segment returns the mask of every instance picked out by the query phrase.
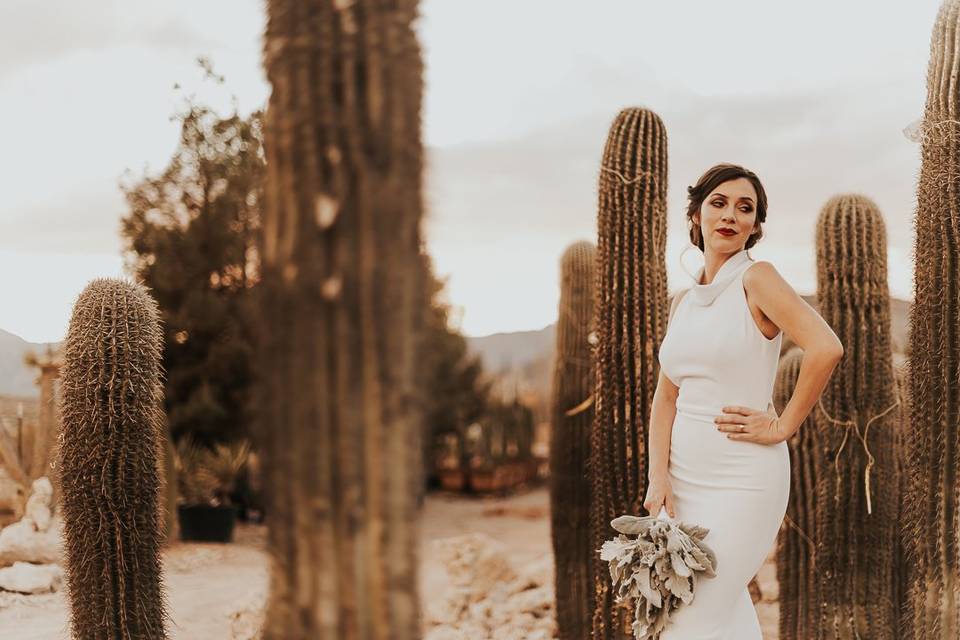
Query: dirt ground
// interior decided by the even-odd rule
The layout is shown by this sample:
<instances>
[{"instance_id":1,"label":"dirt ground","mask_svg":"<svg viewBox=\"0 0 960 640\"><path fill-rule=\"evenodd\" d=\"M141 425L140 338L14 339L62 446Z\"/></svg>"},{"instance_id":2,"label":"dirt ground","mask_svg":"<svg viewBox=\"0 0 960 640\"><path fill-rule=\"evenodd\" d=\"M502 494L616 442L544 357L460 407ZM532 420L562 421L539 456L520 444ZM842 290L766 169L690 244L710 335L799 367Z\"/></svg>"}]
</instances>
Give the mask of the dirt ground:
<instances>
[{"instance_id":1,"label":"dirt ground","mask_svg":"<svg viewBox=\"0 0 960 640\"><path fill-rule=\"evenodd\" d=\"M262 526L242 525L233 544L176 544L165 553L165 576L172 620L171 637L175 640L245 640L251 637L257 611L264 601L268 584L267 559L264 550L265 530ZM440 493L429 495L426 499L421 522L421 596L425 608L444 591L447 583L446 570L431 552L431 544L438 539L470 533L483 533L506 545L512 564L524 565L552 553L548 513L549 495L543 486L506 498L467 499ZM25 596L0 592L0 638L22 640L68 640L68 607L62 591L51 595ZM776 640L777 619L775 569L769 560L761 572L760 581L764 599L757 605L766 640Z\"/></svg>"}]
</instances>

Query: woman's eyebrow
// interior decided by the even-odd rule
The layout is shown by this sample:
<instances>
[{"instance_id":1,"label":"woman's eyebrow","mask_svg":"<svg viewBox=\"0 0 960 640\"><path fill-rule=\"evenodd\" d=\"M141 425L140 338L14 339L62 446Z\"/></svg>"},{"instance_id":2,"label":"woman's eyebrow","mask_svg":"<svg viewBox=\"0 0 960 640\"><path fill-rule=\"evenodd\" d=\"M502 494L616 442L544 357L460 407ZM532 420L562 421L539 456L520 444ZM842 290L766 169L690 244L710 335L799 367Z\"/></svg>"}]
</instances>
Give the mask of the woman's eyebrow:
<instances>
[{"instance_id":1,"label":"woman's eyebrow","mask_svg":"<svg viewBox=\"0 0 960 640\"><path fill-rule=\"evenodd\" d=\"M727 195L722 193L723 192L716 192L710 197L721 196L725 198L729 198L728 197ZM752 202L754 200L748 196L741 196L738 200L747 200Z\"/></svg>"}]
</instances>

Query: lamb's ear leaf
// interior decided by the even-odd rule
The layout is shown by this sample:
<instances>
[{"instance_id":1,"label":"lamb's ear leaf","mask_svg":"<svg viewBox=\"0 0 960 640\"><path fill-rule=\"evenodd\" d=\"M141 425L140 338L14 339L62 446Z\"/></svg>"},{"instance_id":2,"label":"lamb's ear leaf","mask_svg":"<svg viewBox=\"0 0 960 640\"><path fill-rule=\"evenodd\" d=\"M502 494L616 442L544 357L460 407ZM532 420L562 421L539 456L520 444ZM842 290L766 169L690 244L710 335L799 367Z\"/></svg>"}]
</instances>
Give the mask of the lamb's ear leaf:
<instances>
[{"instance_id":1,"label":"lamb's ear leaf","mask_svg":"<svg viewBox=\"0 0 960 640\"><path fill-rule=\"evenodd\" d=\"M674 572L677 575L685 578L690 576L692 572L691 568L686 564L678 551L670 554L672 568Z\"/></svg>"},{"instance_id":2,"label":"lamb's ear leaf","mask_svg":"<svg viewBox=\"0 0 960 640\"><path fill-rule=\"evenodd\" d=\"M624 534L645 536L649 530L654 518L647 516L643 516L621 515L611 521L611 526L617 531Z\"/></svg>"},{"instance_id":3,"label":"lamb's ear leaf","mask_svg":"<svg viewBox=\"0 0 960 640\"><path fill-rule=\"evenodd\" d=\"M635 579L640 592L642 596L651 602L654 606L659 607L662 605L661 595L658 590L652 588L650 581L650 567L643 566L635 573Z\"/></svg>"},{"instance_id":4,"label":"lamb's ear leaf","mask_svg":"<svg viewBox=\"0 0 960 640\"><path fill-rule=\"evenodd\" d=\"M709 529L701 526L690 524L680 523L679 527L692 538L697 540L701 540L709 533Z\"/></svg>"},{"instance_id":5,"label":"lamb's ear leaf","mask_svg":"<svg viewBox=\"0 0 960 640\"><path fill-rule=\"evenodd\" d=\"M690 587L690 582L688 578L674 574L671 574L667 579L666 583L671 593L685 603L688 604L693 600L693 593Z\"/></svg>"}]
</instances>

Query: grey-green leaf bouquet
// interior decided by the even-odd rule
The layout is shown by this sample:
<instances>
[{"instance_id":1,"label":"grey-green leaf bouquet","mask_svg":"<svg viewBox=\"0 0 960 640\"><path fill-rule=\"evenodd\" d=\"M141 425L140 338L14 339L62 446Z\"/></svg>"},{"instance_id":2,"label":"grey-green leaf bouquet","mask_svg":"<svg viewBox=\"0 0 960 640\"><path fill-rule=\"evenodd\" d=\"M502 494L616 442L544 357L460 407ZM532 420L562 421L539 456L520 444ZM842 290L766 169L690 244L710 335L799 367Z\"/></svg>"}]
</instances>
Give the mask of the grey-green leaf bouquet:
<instances>
[{"instance_id":1,"label":"grey-green leaf bouquet","mask_svg":"<svg viewBox=\"0 0 960 640\"><path fill-rule=\"evenodd\" d=\"M657 640L670 621L670 614L679 607L693 601L698 577L715 577L716 557L712 551L703 541L710 530L700 526L686 524L666 517L665 509L657 517L621 515L610 522L619 535L604 542L599 551L602 560L608 561L616 602L634 609L633 635L636 640Z\"/></svg>"}]
</instances>

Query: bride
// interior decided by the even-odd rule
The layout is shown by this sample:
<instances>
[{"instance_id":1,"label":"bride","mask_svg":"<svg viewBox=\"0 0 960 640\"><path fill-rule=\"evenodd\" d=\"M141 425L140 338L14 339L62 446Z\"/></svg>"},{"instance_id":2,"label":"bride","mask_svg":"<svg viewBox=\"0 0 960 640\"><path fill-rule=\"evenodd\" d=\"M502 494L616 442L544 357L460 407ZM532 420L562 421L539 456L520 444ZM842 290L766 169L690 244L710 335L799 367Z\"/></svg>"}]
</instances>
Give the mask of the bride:
<instances>
[{"instance_id":1,"label":"bride","mask_svg":"<svg viewBox=\"0 0 960 640\"><path fill-rule=\"evenodd\" d=\"M738 165L720 164L709 169L689 191L690 241L704 253L704 263L688 290L674 296L666 333L659 350L660 374L651 409L649 432L649 483L643 507L656 516L662 507L670 517L710 529L705 541L717 555L717 577L698 581L694 601L675 613L661 640L761 640L761 630L747 587L771 550L786 510L790 486L789 452L786 442L812 410L844 352L841 343L824 319L793 290L770 262L753 260L746 251L760 239L768 202L762 185L754 173ZM771 401L784 332L803 349L804 355L795 391L779 417Z\"/></svg>"}]
</instances>

